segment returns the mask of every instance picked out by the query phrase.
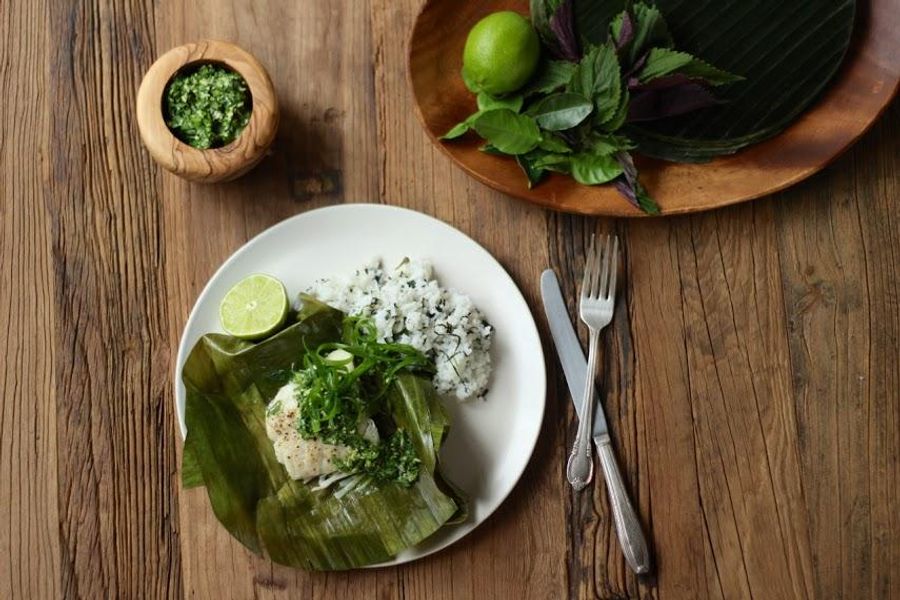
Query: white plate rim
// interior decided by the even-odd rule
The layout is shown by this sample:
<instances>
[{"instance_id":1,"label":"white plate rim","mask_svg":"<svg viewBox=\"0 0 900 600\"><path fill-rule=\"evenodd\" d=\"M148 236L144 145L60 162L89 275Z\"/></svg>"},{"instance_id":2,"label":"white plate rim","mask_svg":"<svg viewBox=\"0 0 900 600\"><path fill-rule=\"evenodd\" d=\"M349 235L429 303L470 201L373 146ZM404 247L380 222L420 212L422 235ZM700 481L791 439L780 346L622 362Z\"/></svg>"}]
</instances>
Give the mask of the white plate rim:
<instances>
[{"instance_id":1,"label":"white plate rim","mask_svg":"<svg viewBox=\"0 0 900 600\"><path fill-rule=\"evenodd\" d=\"M297 222L326 211L381 210L398 212L429 221L436 227L445 229L451 235L458 236L471 245L481 258L493 264L515 293L515 297L508 299L520 305L527 315L528 335L533 338L536 357L540 367L534 375L540 394L539 417L535 421L532 434L525 445L529 450L524 455L517 472L505 490L498 494L483 516L466 527L462 523L456 533L447 536L440 543L426 549L408 548L392 560L363 567L374 568L396 566L421 559L446 549L471 533L487 520L506 500L519 482L532 457L538 441L546 409L546 362L540 336L531 310L518 286L500 262L478 242L460 230L437 218L419 211L394 205L371 203L352 202L321 207L293 215L265 229L240 246L220 265L206 283L193 306L181 334L174 369L174 399L177 422L183 441L187 433L184 419L185 389L180 376L180 371L190 349L187 343L188 335L198 317L199 310L209 294L215 281L227 271L231 265L252 249L257 243L281 229L292 226Z\"/></svg>"}]
</instances>

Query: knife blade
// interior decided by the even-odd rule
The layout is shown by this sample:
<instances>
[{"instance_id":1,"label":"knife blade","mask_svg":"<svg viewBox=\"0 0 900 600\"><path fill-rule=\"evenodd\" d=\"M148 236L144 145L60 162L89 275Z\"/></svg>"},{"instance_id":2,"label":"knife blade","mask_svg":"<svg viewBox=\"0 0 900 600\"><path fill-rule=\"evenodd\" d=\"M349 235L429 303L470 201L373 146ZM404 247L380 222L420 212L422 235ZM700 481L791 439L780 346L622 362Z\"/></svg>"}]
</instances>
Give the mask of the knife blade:
<instances>
[{"instance_id":1,"label":"knife blade","mask_svg":"<svg viewBox=\"0 0 900 600\"><path fill-rule=\"evenodd\" d=\"M592 437L599 455L617 533L626 562L634 572L640 575L650 572L651 558L640 521L628 495L628 491L614 455L604 412L594 389L595 412L592 427ZM580 409L579 400L583 398L584 387L586 380L587 362L567 311L556 275L552 269L547 269L541 275L541 293L552 336L577 413Z\"/></svg>"},{"instance_id":2,"label":"knife blade","mask_svg":"<svg viewBox=\"0 0 900 600\"><path fill-rule=\"evenodd\" d=\"M551 269L546 269L541 276L541 293L545 311L550 327L551 333L564 373L575 409L580 419L581 413L580 401L583 397L587 371L587 361L569 316L555 272ZM596 442L597 437L608 433L608 427L602 405L597 400L596 390L594 396L595 406L592 436Z\"/></svg>"}]
</instances>

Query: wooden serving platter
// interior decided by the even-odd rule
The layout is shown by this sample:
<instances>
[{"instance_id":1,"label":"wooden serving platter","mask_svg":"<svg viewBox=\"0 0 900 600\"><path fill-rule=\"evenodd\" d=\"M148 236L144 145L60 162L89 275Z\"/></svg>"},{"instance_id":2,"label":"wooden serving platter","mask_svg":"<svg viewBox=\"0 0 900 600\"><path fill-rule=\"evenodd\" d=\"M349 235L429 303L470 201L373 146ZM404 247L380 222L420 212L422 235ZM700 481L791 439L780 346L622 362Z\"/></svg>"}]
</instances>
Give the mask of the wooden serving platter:
<instances>
[{"instance_id":1,"label":"wooden serving platter","mask_svg":"<svg viewBox=\"0 0 900 600\"><path fill-rule=\"evenodd\" d=\"M818 172L865 133L895 96L900 78L900 38L895 34L900 25L900 16L894 0L873 0L859 3L855 35L841 69L818 101L781 134L731 155L701 164L677 164L638 156L637 163L642 181L658 203L664 215L701 211L765 196L794 184ZM499 10L515 10L527 15L529 3L523 0L491 0L461 3L453 0L427 0L415 21L408 47L408 75L419 117L431 140L468 174L496 190L555 210L584 214L618 216L642 216L641 212L623 199L612 186L583 186L564 176L553 174L532 190L512 159L485 154L478 149L483 142L474 135L447 144L437 138L476 109L475 100L460 78L462 51L468 31L484 15Z\"/></svg>"}]
</instances>

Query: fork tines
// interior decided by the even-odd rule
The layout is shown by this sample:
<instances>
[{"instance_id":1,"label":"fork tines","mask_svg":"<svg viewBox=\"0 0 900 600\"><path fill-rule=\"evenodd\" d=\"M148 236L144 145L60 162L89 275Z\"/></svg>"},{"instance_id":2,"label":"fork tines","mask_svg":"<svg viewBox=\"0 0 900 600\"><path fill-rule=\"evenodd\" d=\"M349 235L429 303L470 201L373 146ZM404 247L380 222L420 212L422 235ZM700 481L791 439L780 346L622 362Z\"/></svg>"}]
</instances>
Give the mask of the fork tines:
<instances>
[{"instance_id":1,"label":"fork tines","mask_svg":"<svg viewBox=\"0 0 900 600\"><path fill-rule=\"evenodd\" d=\"M592 235L588 252L585 262L585 268L580 294L582 298L610 298L615 294L616 278L618 268L618 238L614 235L604 235L601 244L600 253L598 250L594 235Z\"/></svg>"}]
</instances>

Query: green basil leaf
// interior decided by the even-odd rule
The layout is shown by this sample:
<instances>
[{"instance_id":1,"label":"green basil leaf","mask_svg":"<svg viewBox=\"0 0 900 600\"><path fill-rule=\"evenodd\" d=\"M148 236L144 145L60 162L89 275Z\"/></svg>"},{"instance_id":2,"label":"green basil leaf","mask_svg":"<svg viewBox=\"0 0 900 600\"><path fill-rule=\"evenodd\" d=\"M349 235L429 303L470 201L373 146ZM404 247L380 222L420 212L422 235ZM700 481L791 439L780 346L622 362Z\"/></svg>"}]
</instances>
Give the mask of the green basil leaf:
<instances>
[{"instance_id":1,"label":"green basil leaf","mask_svg":"<svg viewBox=\"0 0 900 600\"><path fill-rule=\"evenodd\" d=\"M464 121L457 124L441 137L438 139L445 140L451 140L460 137L470 130L475 120L481 114L481 110L467 117Z\"/></svg>"},{"instance_id":2,"label":"green basil leaf","mask_svg":"<svg viewBox=\"0 0 900 600\"><path fill-rule=\"evenodd\" d=\"M549 131L562 131L576 126L587 118L593 110L593 103L582 95L575 93L561 93L548 96L539 101L529 112L534 117L542 129Z\"/></svg>"},{"instance_id":3,"label":"green basil leaf","mask_svg":"<svg viewBox=\"0 0 900 600\"><path fill-rule=\"evenodd\" d=\"M619 113L622 93L621 71L614 46L609 41L605 44L590 48L576 68L567 87L567 91L580 94L593 100L595 108L594 121L599 127L609 122Z\"/></svg>"},{"instance_id":4,"label":"green basil leaf","mask_svg":"<svg viewBox=\"0 0 900 600\"><path fill-rule=\"evenodd\" d=\"M635 149L635 145L626 137L607 134L594 134L589 141L590 151L595 155L601 156L612 155L619 151Z\"/></svg>"},{"instance_id":5,"label":"green basil leaf","mask_svg":"<svg viewBox=\"0 0 900 600\"><path fill-rule=\"evenodd\" d=\"M480 111L485 111L503 108L509 109L517 113L521 110L524 100L523 95L516 95L500 98L494 97L484 92L477 94L477 104Z\"/></svg>"},{"instance_id":6,"label":"green basil leaf","mask_svg":"<svg viewBox=\"0 0 900 600\"><path fill-rule=\"evenodd\" d=\"M523 96L538 94L551 93L567 85L571 79L577 64L566 61L544 61L539 67L538 72L526 86L520 91Z\"/></svg>"},{"instance_id":7,"label":"green basil leaf","mask_svg":"<svg viewBox=\"0 0 900 600\"><path fill-rule=\"evenodd\" d=\"M597 79L594 84L593 94L592 98L596 107L595 116L595 122L602 125L610 121L618 112L622 94L621 71L615 49L611 42L600 47L596 60L596 75Z\"/></svg>"},{"instance_id":8,"label":"green basil leaf","mask_svg":"<svg viewBox=\"0 0 900 600\"><path fill-rule=\"evenodd\" d=\"M579 94L586 97L592 97L594 82L596 78L595 68L596 58L599 46L595 46L587 49L581 61L576 65L571 78L566 87L566 91Z\"/></svg>"},{"instance_id":9,"label":"green basil leaf","mask_svg":"<svg viewBox=\"0 0 900 600\"><path fill-rule=\"evenodd\" d=\"M533 165L537 168L568 174L570 170L571 157L567 155L548 153L535 160Z\"/></svg>"},{"instance_id":10,"label":"green basil leaf","mask_svg":"<svg viewBox=\"0 0 900 600\"><path fill-rule=\"evenodd\" d=\"M445 140L450 140L455 139L463 135L470 130L470 124L466 121L462 121L454 126L438 139Z\"/></svg>"},{"instance_id":11,"label":"green basil leaf","mask_svg":"<svg viewBox=\"0 0 900 600\"><path fill-rule=\"evenodd\" d=\"M496 109L482 112L472 125L479 135L499 150L505 153L514 155L527 153L536 147L541 139L540 130L532 117L517 114L509 109Z\"/></svg>"},{"instance_id":12,"label":"green basil leaf","mask_svg":"<svg viewBox=\"0 0 900 600\"><path fill-rule=\"evenodd\" d=\"M628 115L630 97L630 93L627 88L623 88L620 95L617 109L614 115L600 126L604 131L614 132L621 128L626 122Z\"/></svg>"},{"instance_id":13,"label":"green basil leaf","mask_svg":"<svg viewBox=\"0 0 900 600\"><path fill-rule=\"evenodd\" d=\"M664 48L652 48L649 53L646 63L639 75L639 82L645 83L670 74L678 74L693 79L700 79L714 86L740 81L744 77L737 76L715 67L687 53Z\"/></svg>"},{"instance_id":14,"label":"green basil leaf","mask_svg":"<svg viewBox=\"0 0 900 600\"><path fill-rule=\"evenodd\" d=\"M571 153L573 151L566 142L557 135L551 134L545 134L539 144L539 148L547 152L561 154Z\"/></svg>"},{"instance_id":15,"label":"green basil leaf","mask_svg":"<svg viewBox=\"0 0 900 600\"><path fill-rule=\"evenodd\" d=\"M578 182L587 185L594 185L606 183L622 174L623 170L614 157L610 155L601 155L589 153L581 153L573 156L571 160L571 175Z\"/></svg>"},{"instance_id":16,"label":"green basil leaf","mask_svg":"<svg viewBox=\"0 0 900 600\"><path fill-rule=\"evenodd\" d=\"M532 188L540 182L546 175L547 171L543 168L536 166L536 161L540 158L541 154L537 149L526 154L516 156L516 162L525 174L528 180L528 188Z\"/></svg>"},{"instance_id":17,"label":"green basil leaf","mask_svg":"<svg viewBox=\"0 0 900 600\"><path fill-rule=\"evenodd\" d=\"M507 153L501 151L491 144L487 143L480 147L479 150L484 153L491 155L498 156L508 156Z\"/></svg>"}]
</instances>

